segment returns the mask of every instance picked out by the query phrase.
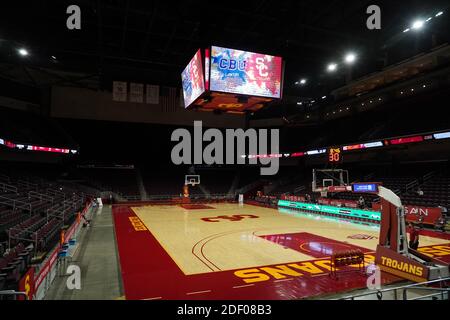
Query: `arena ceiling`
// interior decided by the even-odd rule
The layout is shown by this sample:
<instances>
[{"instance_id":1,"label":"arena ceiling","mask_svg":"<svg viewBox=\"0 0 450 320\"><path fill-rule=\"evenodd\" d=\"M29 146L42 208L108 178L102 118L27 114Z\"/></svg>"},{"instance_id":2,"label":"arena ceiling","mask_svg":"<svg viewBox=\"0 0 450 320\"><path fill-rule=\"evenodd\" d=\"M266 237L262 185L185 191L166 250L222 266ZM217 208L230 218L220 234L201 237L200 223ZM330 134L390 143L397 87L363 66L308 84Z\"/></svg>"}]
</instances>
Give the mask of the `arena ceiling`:
<instances>
[{"instance_id":1,"label":"arena ceiling","mask_svg":"<svg viewBox=\"0 0 450 320\"><path fill-rule=\"evenodd\" d=\"M138 1L118 0L36 1L2 1L0 13L0 76L36 86L57 83L93 87L97 83L102 87L110 86L112 80L121 79L180 86L180 72L197 49L211 44L283 56L286 61L285 91L296 94L298 89L293 83L305 75L314 84L305 90L314 91L320 84L328 91L333 84L326 81L325 68L327 63L340 58L349 50L357 51L361 58L355 74L366 74L383 65L385 58L386 45L398 42L403 29L416 17L448 8L448 0L377 1L355 0L297 0L275 1L262 0L217 2L186 0L182 1L164 0ZM366 8L372 4L380 5L382 15L382 29L374 31L366 29ZM66 7L75 3L81 7L81 30L69 31L66 27ZM30 53L26 58L18 56L16 52L18 47L25 47Z\"/></svg>"}]
</instances>

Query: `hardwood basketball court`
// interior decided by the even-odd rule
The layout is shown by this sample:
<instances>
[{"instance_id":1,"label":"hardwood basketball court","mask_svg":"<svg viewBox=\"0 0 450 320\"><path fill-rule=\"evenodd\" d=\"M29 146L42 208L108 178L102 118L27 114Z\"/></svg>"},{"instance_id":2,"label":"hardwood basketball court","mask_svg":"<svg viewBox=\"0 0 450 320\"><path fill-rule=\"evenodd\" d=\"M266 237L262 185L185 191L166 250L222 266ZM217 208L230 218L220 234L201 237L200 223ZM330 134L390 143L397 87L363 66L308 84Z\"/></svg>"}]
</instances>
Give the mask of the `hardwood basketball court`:
<instances>
[{"instance_id":1,"label":"hardwood basketball court","mask_svg":"<svg viewBox=\"0 0 450 320\"><path fill-rule=\"evenodd\" d=\"M361 249L366 255L366 261L371 263L378 239L379 226L354 222L282 209L278 210L251 205L241 205L234 203L207 203L209 204L171 205L114 206L113 211L125 295L127 299L298 299L352 290L365 287L367 277L356 271L344 273L336 280L329 277L329 258L334 250L351 249ZM421 234L421 250L432 255L438 255L441 259L450 260L450 239L441 239L437 233ZM382 281L387 284L401 279L383 273Z\"/></svg>"}]
</instances>

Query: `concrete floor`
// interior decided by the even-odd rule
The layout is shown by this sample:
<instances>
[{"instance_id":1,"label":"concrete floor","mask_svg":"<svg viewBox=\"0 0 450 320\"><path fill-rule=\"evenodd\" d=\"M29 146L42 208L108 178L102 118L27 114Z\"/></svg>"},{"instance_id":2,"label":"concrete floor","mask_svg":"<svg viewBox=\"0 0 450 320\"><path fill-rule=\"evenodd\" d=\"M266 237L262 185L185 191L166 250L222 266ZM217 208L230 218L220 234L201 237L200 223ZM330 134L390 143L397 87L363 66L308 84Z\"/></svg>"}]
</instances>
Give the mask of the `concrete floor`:
<instances>
[{"instance_id":1,"label":"concrete floor","mask_svg":"<svg viewBox=\"0 0 450 320\"><path fill-rule=\"evenodd\" d=\"M82 229L78 238L79 246L71 262L66 265L76 265L80 267L81 273L81 289L77 289L69 290L66 285L68 275L57 275L50 290L44 299L49 300L107 300L118 299L123 296L122 284L120 275L118 254L114 232L111 205L106 205L93 211L91 226Z\"/></svg>"}]
</instances>

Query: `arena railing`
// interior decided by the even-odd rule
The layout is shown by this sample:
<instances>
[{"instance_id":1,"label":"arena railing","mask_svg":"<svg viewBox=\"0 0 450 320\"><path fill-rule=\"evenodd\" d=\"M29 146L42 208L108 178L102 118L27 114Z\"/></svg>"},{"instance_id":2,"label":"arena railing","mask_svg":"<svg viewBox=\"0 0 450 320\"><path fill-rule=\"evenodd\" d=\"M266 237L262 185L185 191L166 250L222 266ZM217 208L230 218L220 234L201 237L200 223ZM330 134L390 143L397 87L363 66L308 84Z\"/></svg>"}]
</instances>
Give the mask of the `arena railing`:
<instances>
[{"instance_id":1,"label":"arena railing","mask_svg":"<svg viewBox=\"0 0 450 320\"><path fill-rule=\"evenodd\" d=\"M143 198L139 195L121 195L119 196L128 201L141 201L142 199Z\"/></svg>"},{"instance_id":2,"label":"arena railing","mask_svg":"<svg viewBox=\"0 0 450 320\"><path fill-rule=\"evenodd\" d=\"M66 195L65 193L55 189L51 188L47 188L46 190L47 194L51 195L55 197L59 196L60 197L64 198L65 200Z\"/></svg>"},{"instance_id":3,"label":"arena railing","mask_svg":"<svg viewBox=\"0 0 450 320\"><path fill-rule=\"evenodd\" d=\"M425 183L432 179L436 174L437 173L433 171L431 172L430 172L424 175L423 178L423 183Z\"/></svg>"},{"instance_id":4,"label":"arena railing","mask_svg":"<svg viewBox=\"0 0 450 320\"><path fill-rule=\"evenodd\" d=\"M21 209L29 212L30 215L32 211L31 204L26 202L14 199L8 198L9 197L0 196L0 204L4 204L10 206L15 210L16 209Z\"/></svg>"},{"instance_id":5,"label":"arena railing","mask_svg":"<svg viewBox=\"0 0 450 320\"><path fill-rule=\"evenodd\" d=\"M43 261L39 262L41 263L35 267L35 286L34 295L33 299L38 300L44 299L46 295L52 286L54 280L57 275L58 271L58 261L57 256L60 249L60 244L58 243L52 248L54 249L49 250ZM69 229L67 230L65 235L66 239L77 238L83 227L82 221L75 220ZM85 206L82 212L88 215L88 219L92 218L92 201Z\"/></svg>"},{"instance_id":6,"label":"arena railing","mask_svg":"<svg viewBox=\"0 0 450 320\"><path fill-rule=\"evenodd\" d=\"M0 174L0 179L1 179L8 182L9 184L11 180L10 177L4 174Z\"/></svg>"},{"instance_id":7,"label":"arena railing","mask_svg":"<svg viewBox=\"0 0 450 320\"><path fill-rule=\"evenodd\" d=\"M375 295L378 300L383 300L383 296L390 296L394 299L389 300L416 300L440 298L442 300L450 300L450 288L448 287L450 282L450 277L445 277L447 278L443 278L425 282L410 284L402 286L397 287L378 290L373 290L369 292L348 296L337 299L338 300L357 300L367 298L371 296ZM412 291L412 290L424 292L433 292L433 293L421 295L408 299L408 291ZM439 287L430 287L427 285L439 285Z\"/></svg>"},{"instance_id":8,"label":"arena railing","mask_svg":"<svg viewBox=\"0 0 450 320\"><path fill-rule=\"evenodd\" d=\"M33 189L37 191L38 189L38 185L36 183L32 183L28 181L24 180L19 180L17 183L18 186L24 188Z\"/></svg>"},{"instance_id":9,"label":"arena railing","mask_svg":"<svg viewBox=\"0 0 450 320\"><path fill-rule=\"evenodd\" d=\"M27 296L26 292L21 292L13 290L3 290L1 291L0 292L0 300L2 300L2 297L6 297L8 300L8 297L12 297L12 300L17 300L17 297L22 297L25 299L23 300L28 300L28 296Z\"/></svg>"},{"instance_id":10,"label":"arena railing","mask_svg":"<svg viewBox=\"0 0 450 320\"><path fill-rule=\"evenodd\" d=\"M419 186L419 182L417 179L409 183L405 186L405 190L403 191L408 192L412 190L415 189Z\"/></svg>"},{"instance_id":11,"label":"arena railing","mask_svg":"<svg viewBox=\"0 0 450 320\"><path fill-rule=\"evenodd\" d=\"M5 192L10 192L17 193L18 191L17 187L7 183L1 182L0 183L0 189L4 191Z\"/></svg>"},{"instance_id":12,"label":"arena railing","mask_svg":"<svg viewBox=\"0 0 450 320\"><path fill-rule=\"evenodd\" d=\"M34 247L34 254L38 253L37 252L37 242L33 239L35 239L35 233L37 232L27 230L25 229L21 229L13 227L8 230L8 248L11 249L12 247L12 240L21 241L28 244L29 243L33 243ZM12 233L15 231L21 231L19 232L23 234L27 234L30 236L25 238L15 235L13 237Z\"/></svg>"},{"instance_id":13,"label":"arena railing","mask_svg":"<svg viewBox=\"0 0 450 320\"><path fill-rule=\"evenodd\" d=\"M29 191L28 196L30 198L34 197L35 198L40 199L42 201L47 201L51 203L53 206L54 200L54 198L46 194L39 193L35 191Z\"/></svg>"},{"instance_id":14,"label":"arena railing","mask_svg":"<svg viewBox=\"0 0 450 320\"><path fill-rule=\"evenodd\" d=\"M236 194L242 194L246 193L251 190L263 184L264 182L261 180L257 180L236 190Z\"/></svg>"}]
</instances>

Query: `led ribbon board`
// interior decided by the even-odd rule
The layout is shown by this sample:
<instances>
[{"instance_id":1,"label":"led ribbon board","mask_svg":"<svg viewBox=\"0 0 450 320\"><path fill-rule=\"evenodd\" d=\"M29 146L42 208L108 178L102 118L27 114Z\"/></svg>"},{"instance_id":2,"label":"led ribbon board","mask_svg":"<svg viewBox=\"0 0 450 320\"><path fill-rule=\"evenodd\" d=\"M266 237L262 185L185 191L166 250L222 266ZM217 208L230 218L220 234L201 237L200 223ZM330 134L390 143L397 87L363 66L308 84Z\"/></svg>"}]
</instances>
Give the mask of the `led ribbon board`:
<instances>
[{"instance_id":1,"label":"led ribbon board","mask_svg":"<svg viewBox=\"0 0 450 320\"><path fill-rule=\"evenodd\" d=\"M182 79L182 85L184 101L185 108L189 107L199 96L205 92L205 80L203 70L203 64L201 54L201 50L199 49L184 70L181 75Z\"/></svg>"},{"instance_id":2,"label":"led ribbon board","mask_svg":"<svg viewBox=\"0 0 450 320\"><path fill-rule=\"evenodd\" d=\"M281 98L282 80L282 58L274 56L220 47L212 46L211 51L210 89L211 91L261 97L274 98Z\"/></svg>"},{"instance_id":3,"label":"led ribbon board","mask_svg":"<svg viewBox=\"0 0 450 320\"><path fill-rule=\"evenodd\" d=\"M365 219L378 222L381 221L381 213L377 211L371 211L358 209L337 207L325 205L307 203L299 202L295 202L283 200L278 200L278 206L288 208L301 210L315 213L330 214L339 216L345 218L354 218Z\"/></svg>"},{"instance_id":4,"label":"led ribbon board","mask_svg":"<svg viewBox=\"0 0 450 320\"><path fill-rule=\"evenodd\" d=\"M433 135L436 140L445 139L449 139L450 137L450 132L446 132L442 133L438 133Z\"/></svg>"},{"instance_id":5,"label":"led ribbon board","mask_svg":"<svg viewBox=\"0 0 450 320\"><path fill-rule=\"evenodd\" d=\"M79 150L65 148L61 148L47 147L30 145L17 143L14 143L0 138L0 145L3 145L9 148L14 149L33 151L35 151L57 153L70 154L68 153L77 154Z\"/></svg>"}]
</instances>

